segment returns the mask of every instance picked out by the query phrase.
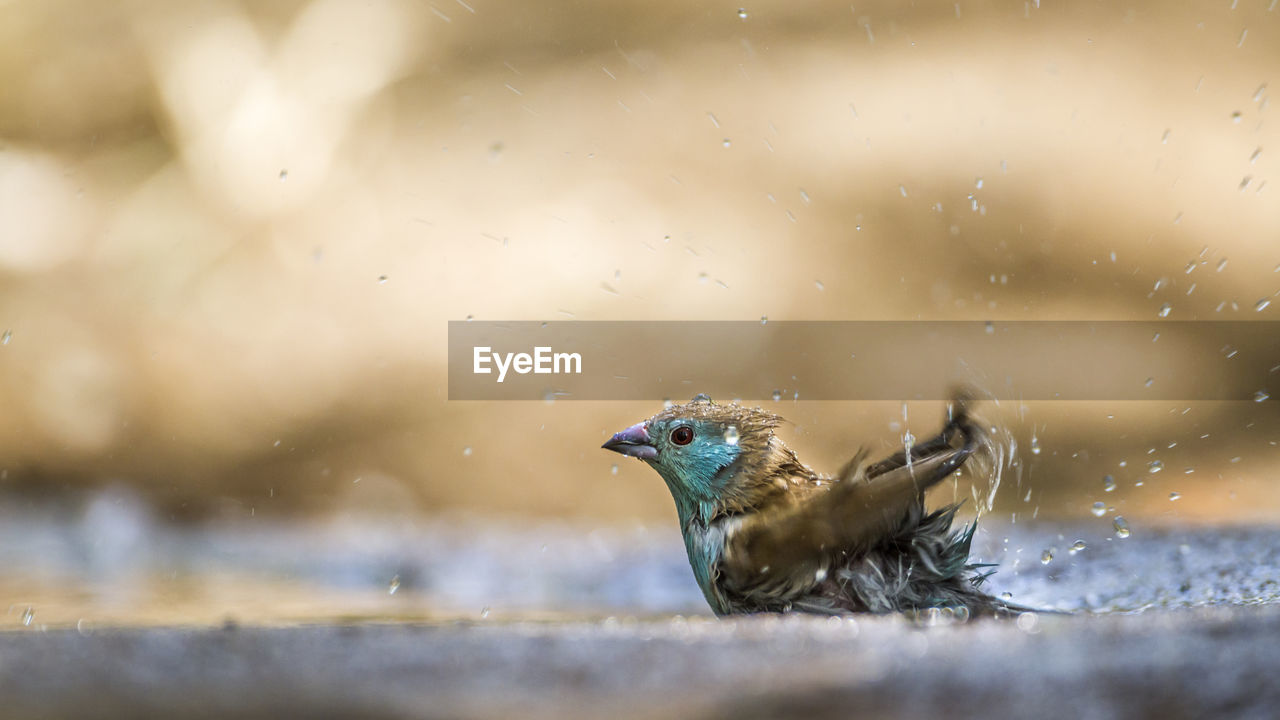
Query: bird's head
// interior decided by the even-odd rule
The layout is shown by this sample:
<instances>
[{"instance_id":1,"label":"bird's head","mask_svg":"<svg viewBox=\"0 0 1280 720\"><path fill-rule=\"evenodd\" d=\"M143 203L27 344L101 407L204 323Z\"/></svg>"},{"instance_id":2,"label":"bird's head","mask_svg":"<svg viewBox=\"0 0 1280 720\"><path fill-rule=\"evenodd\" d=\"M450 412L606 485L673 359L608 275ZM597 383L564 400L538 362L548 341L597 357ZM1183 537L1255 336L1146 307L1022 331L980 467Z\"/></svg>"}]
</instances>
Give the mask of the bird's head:
<instances>
[{"instance_id":1,"label":"bird's head","mask_svg":"<svg viewBox=\"0 0 1280 720\"><path fill-rule=\"evenodd\" d=\"M714 403L705 395L700 395L688 404L673 406L640 423L614 434L602 447L626 455L638 458L652 466L665 480L682 512L700 507L709 511L726 504L752 474L753 465L766 459L774 442L773 431L782 421L780 417L762 410Z\"/></svg>"}]
</instances>

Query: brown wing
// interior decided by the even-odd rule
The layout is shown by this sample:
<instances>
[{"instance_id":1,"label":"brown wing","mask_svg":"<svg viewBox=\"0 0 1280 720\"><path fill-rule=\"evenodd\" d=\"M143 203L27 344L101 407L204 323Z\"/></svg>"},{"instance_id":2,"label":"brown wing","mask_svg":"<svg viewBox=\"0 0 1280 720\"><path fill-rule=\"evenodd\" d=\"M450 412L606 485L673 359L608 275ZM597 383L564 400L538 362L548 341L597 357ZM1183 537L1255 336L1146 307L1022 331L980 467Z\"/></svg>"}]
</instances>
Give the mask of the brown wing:
<instances>
[{"instance_id":1,"label":"brown wing","mask_svg":"<svg viewBox=\"0 0 1280 720\"><path fill-rule=\"evenodd\" d=\"M967 450L952 448L867 479L864 468L854 476L815 490L792 503L741 516L727 533L720 565L720 576L727 589L749 596L759 592L784 594L812 585L837 549L854 554L866 550L897 528L914 503L919 502L924 491L956 470L968 454Z\"/></svg>"},{"instance_id":2,"label":"brown wing","mask_svg":"<svg viewBox=\"0 0 1280 720\"><path fill-rule=\"evenodd\" d=\"M721 582L726 589L747 596L783 597L813 586L837 550L855 554L866 550L897 528L914 503L920 502L924 492L959 468L977 446L982 430L969 418L963 402L938 438L871 465L864 465L866 453L860 451L842 472L838 482L812 488L806 493L732 519L726 530L725 546L719 565Z\"/></svg>"}]
</instances>

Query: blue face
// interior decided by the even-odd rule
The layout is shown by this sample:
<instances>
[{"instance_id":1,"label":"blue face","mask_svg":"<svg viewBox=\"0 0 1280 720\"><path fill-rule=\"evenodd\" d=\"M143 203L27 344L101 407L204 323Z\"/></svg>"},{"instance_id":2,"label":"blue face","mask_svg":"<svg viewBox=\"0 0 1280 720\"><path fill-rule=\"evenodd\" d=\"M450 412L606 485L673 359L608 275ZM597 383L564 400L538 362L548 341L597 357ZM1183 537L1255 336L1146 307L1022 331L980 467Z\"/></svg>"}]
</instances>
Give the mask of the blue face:
<instances>
[{"instance_id":1,"label":"blue face","mask_svg":"<svg viewBox=\"0 0 1280 720\"><path fill-rule=\"evenodd\" d=\"M736 461L740 453L738 428L713 419L675 416L664 413L614 435L603 447L644 460L653 466L667 482L674 493L679 493L696 502L714 499L728 478L720 472Z\"/></svg>"},{"instance_id":2,"label":"blue face","mask_svg":"<svg viewBox=\"0 0 1280 720\"><path fill-rule=\"evenodd\" d=\"M649 461L664 477L680 481L696 494L718 490L717 474L736 460L740 453L737 428L726 427L717 422L700 419L676 418L665 418L650 422L649 429L653 444L658 450L657 457Z\"/></svg>"}]
</instances>

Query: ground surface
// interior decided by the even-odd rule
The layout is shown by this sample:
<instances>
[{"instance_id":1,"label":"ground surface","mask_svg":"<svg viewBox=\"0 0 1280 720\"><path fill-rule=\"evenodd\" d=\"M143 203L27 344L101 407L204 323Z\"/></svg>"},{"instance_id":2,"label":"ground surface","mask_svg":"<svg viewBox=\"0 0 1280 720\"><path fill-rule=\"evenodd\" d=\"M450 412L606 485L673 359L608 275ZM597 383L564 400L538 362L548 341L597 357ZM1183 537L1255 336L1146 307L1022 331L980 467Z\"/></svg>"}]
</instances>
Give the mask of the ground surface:
<instances>
[{"instance_id":1,"label":"ground surface","mask_svg":"<svg viewBox=\"0 0 1280 720\"><path fill-rule=\"evenodd\" d=\"M494 718L511 717L711 718L962 717L1074 718L1273 717L1280 702L1279 606L1165 611L1132 616L1056 617L924 627L896 618L829 619L758 617L726 622L708 620L619 623L411 624L324 625L283 628L98 630L87 637L71 629L0 637L0 690L7 717L238 717Z\"/></svg>"},{"instance_id":2,"label":"ground surface","mask_svg":"<svg viewBox=\"0 0 1280 720\"><path fill-rule=\"evenodd\" d=\"M8 631L0 633L0 692L6 717L266 717L477 718L852 717L1275 717L1280 700L1280 531L1273 529L1155 529L1135 522L1128 537L1118 537L1109 517L1076 526L1017 526L985 521L974 554L1002 565L990 588L1023 603L1074 612L955 624L944 617L835 619L765 616L720 621L709 617L689 575L678 539L660 531L580 532L571 528L370 530L168 531L148 528L147 543L103 549L100 531L51 531L26 555L8 557L9 577L45 578L8 611ZM16 519L8 528L34 538L37 530ZM186 611L168 616L157 611L185 602Z\"/></svg>"}]
</instances>

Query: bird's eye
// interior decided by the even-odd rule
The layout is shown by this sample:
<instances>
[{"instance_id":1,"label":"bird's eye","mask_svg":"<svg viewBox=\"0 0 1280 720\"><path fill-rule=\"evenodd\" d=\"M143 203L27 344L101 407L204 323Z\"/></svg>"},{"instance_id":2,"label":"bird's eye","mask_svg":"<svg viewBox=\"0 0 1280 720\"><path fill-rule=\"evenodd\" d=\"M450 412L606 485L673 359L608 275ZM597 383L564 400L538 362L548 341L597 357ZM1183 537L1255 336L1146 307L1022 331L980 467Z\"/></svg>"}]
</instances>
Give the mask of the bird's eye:
<instances>
[{"instance_id":1,"label":"bird's eye","mask_svg":"<svg viewBox=\"0 0 1280 720\"><path fill-rule=\"evenodd\" d=\"M677 445L682 446L690 444L694 438L694 432L689 426L681 426L674 429L671 433L670 438L671 442Z\"/></svg>"}]
</instances>

